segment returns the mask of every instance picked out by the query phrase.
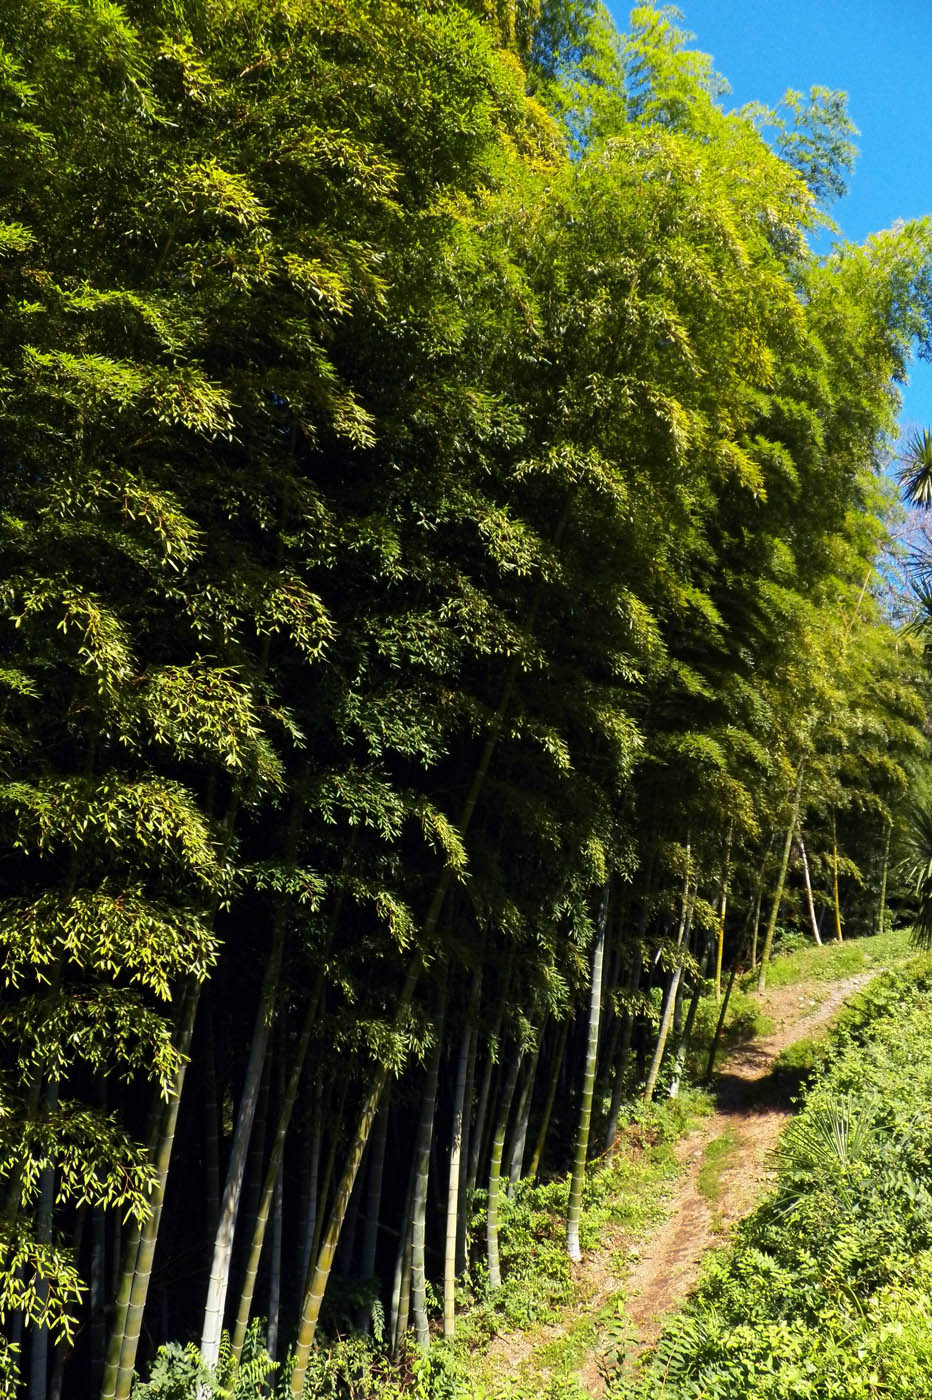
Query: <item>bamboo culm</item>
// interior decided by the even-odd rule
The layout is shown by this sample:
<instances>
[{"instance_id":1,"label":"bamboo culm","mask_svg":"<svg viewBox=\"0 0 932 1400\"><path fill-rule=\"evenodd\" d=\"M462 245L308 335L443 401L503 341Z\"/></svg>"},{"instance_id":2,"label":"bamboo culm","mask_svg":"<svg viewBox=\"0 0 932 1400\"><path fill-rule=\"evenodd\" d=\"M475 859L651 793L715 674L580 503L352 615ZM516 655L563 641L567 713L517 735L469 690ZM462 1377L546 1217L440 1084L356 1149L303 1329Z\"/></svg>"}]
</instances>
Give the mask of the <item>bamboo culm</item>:
<instances>
[{"instance_id":1,"label":"bamboo culm","mask_svg":"<svg viewBox=\"0 0 932 1400\"><path fill-rule=\"evenodd\" d=\"M428 1350L430 1340L427 1309L425 1244L426 1240L426 1218L431 1148L442 1046L445 1008L445 992L443 990L434 1043L427 1066L416 1142L414 1187L412 1199L411 1252L411 1300L414 1317L417 1345L424 1351Z\"/></svg>"},{"instance_id":2,"label":"bamboo culm","mask_svg":"<svg viewBox=\"0 0 932 1400\"><path fill-rule=\"evenodd\" d=\"M570 1023L568 1019L562 1022L553 1053L548 1088L533 1154L528 1169L528 1175L533 1178L538 1174L546 1143L569 1033Z\"/></svg>"},{"instance_id":3,"label":"bamboo culm","mask_svg":"<svg viewBox=\"0 0 932 1400\"><path fill-rule=\"evenodd\" d=\"M798 820L796 829L802 864L807 901L807 906L814 939L817 945L821 947L822 943L815 910L810 873L805 843L803 837L801 824Z\"/></svg>"},{"instance_id":4,"label":"bamboo culm","mask_svg":"<svg viewBox=\"0 0 932 1400\"><path fill-rule=\"evenodd\" d=\"M575 1148L574 1162L571 1177L567 1218L567 1246L570 1259L575 1262L580 1261L579 1227L584 1179L588 1148L602 1001L602 978L606 928L611 887L606 883L598 920L597 934L593 952L589 1022L586 1059Z\"/></svg>"},{"instance_id":5,"label":"bamboo culm","mask_svg":"<svg viewBox=\"0 0 932 1400\"><path fill-rule=\"evenodd\" d=\"M173 1148L179 1108L199 997L199 986L192 981L183 994L178 1043L182 1058L165 1112L155 1157L155 1184L150 1201L149 1215L137 1235L131 1238L126 1265L122 1276L117 1311L105 1368L102 1390L103 1400L129 1400L156 1244ZM120 1326L120 1303L125 1296L125 1326Z\"/></svg>"},{"instance_id":6,"label":"bamboo culm","mask_svg":"<svg viewBox=\"0 0 932 1400\"><path fill-rule=\"evenodd\" d=\"M876 929L876 933L880 935L884 930L886 919L886 895L888 876L890 850L893 820L888 816L887 821L882 863L881 881Z\"/></svg>"},{"instance_id":7,"label":"bamboo culm","mask_svg":"<svg viewBox=\"0 0 932 1400\"><path fill-rule=\"evenodd\" d=\"M279 1188L284 1147L297 1098L298 1090L315 1021L319 998L319 989L310 997L294 1054L290 1075L281 1098L275 1136L255 1217L253 1231L233 1336L232 1346L234 1357L240 1357L250 1317L255 1286L270 1210L275 1194Z\"/></svg>"},{"instance_id":8,"label":"bamboo culm","mask_svg":"<svg viewBox=\"0 0 932 1400\"><path fill-rule=\"evenodd\" d=\"M277 919L272 953L267 963L257 1008L248 1064L238 1109L215 1241L200 1346L202 1360L207 1368L214 1368L218 1360L232 1260L233 1244L251 1138L265 1070L273 1004L277 992L284 940L284 916Z\"/></svg>"},{"instance_id":9,"label":"bamboo culm","mask_svg":"<svg viewBox=\"0 0 932 1400\"><path fill-rule=\"evenodd\" d=\"M501 1275L498 1236L499 1222L499 1198L502 1160L510 1110L523 1053L516 1048L511 1057L504 1079L501 1097L493 1135L489 1170L487 1212L487 1255L490 1288L497 1289L501 1284Z\"/></svg>"},{"instance_id":10,"label":"bamboo culm","mask_svg":"<svg viewBox=\"0 0 932 1400\"><path fill-rule=\"evenodd\" d=\"M791 816L787 829L782 858L761 954L757 988L759 995L765 990L767 966L770 958L783 895L792 842L798 816L804 771L804 765L802 761L798 767L793 799Z\"/></svg>"},{"instance_id":11,"label":"bamboo culm","mask_svg":"<svg viewBox=\"0 0 932 1400\"><path fill-rule=\"evenodd\" d=\"M509 1195L521 1178L528 1130L530 1114L540 1050L540 1033L526 1072L516 1111L510 1155L509 1176Z\"/></svg>"},{"instance_id":12,"label":"bamboo culm","mask_svg":"<svg viewBox=\"0 0 932 1400\"><path fill-rule=\"evenodd\" d=\"M694 887L691 899L688 887L690 883L689 849L687 845L687 868L682 899L676 946L677 950L677 963L671 975L665 1000L653 1056L642 1096L647 1103L652 1100L665 1051L682 975L682 952L684 940L688 940L697 891Z\"/></svg>"}]
</instances>

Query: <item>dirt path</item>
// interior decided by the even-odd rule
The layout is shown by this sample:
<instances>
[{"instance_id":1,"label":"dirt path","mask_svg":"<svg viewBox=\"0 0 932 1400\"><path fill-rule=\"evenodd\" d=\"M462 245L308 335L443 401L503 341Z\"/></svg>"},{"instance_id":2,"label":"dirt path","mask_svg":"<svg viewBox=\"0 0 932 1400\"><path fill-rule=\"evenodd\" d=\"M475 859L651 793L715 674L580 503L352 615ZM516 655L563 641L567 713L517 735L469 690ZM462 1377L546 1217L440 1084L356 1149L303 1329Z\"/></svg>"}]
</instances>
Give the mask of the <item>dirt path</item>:
<instances>
[{"instance_id":1,"label":"dirt path","mask_svg":"<svg viewBox=\"0 0 932 1400\"><path fill-rule=\"evenodd\" d=\"M620 1253L621 1238L607 1239L603 1248L586 1256L576 1273L578 1303L559 1320L530 1334L509 1334L495 1339L489 1358L498 1380L496 1396L508 1400L508 1376L516 1378L534 1364L534 1357L582 1315L595 1316L614 1295L625 1292L625 1309L643 1348L658 1337L664 1316L683 1300L697 1280L702 1258L759 1199L769 1178L768 1160L791 1109L768 1091L768 1078L781 1051L826 1026L847 999L876 974L868 971L831 983L799 983L764 994L762 1009L775 1027L774 1033L737 1050L722 1064L717 1084L715 1111L677 1145L677 1155L686 1169L671 1194L669 1216L638 1248ZM708 1147L721 1138L723 1149L714 1202L710 1202L699 1181ZM599 1396L605 1391L596 1350L584 1357L576 1373L589 1396ZM626 1271L619 1261L623 1257L636 1262Z\"/></svg>"}]
</instances>

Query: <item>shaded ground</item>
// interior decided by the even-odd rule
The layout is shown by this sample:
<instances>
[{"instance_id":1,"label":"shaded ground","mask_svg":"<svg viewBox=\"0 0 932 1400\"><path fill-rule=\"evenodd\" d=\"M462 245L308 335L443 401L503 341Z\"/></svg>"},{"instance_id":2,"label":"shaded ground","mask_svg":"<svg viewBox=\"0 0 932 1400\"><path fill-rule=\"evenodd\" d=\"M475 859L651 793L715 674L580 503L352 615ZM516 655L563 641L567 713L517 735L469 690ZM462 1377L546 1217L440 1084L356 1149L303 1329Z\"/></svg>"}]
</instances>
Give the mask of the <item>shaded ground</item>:
<instances>
[{"instance_id":1,"label":"shaded ground","mask_svg":"<svg viewBox=\"0 0 932 1400\"><path fill-rule=\"evenodd\" d=\"M702 1257L761 1198L770 1177L768 1159L791 1110L786 1084L774 1079L774 1063L784 1049L824 1028L846 1001L876 973L863 972L832 983L806 982L775 989L762 997L762 1008L775 1028L772 1034L738 1049L723 1063L717 1083L715 1111L677 1145L677 1155L686 1169L671 1193L667 1219L635 1249L620 1231L604 1239L602 1248L587 1255L576 1270L578 1301L547 1326L525 1333L506 1334L496 1338L488 1355L488 1374L495 1376L495 1396L507 1400L511 1382L537 1375L543 1381L548 1376L547 1347L601 1311L619 1293L641 1349L657 1340L665 1314L682 1302L697 1280ZM598 1397L604 1390L597 1339L580 1357L576 1373L587 1394Z\"/></svg>"}]
</instances>

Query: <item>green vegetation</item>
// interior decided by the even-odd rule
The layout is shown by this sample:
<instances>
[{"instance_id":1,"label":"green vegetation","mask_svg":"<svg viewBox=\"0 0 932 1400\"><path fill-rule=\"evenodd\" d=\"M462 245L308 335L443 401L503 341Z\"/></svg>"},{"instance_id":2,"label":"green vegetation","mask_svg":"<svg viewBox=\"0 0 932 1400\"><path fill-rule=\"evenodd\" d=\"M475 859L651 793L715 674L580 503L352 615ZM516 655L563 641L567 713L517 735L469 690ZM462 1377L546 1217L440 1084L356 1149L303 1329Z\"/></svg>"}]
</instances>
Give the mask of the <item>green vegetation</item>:
<instances>
[{"instance_id":1,"label":"green vegetation","mask_svg":"<svg viewBox=\"0 0 932 1400\"><path fill-rule=\"evenodd\" d=\"M742 1226L733 1245L710 1258L700 1290L683 1315L673 1321L636 1378L617 1376L611 1393L620 1397L721 1397L728 1400L843 1396L850 1400L886 1395L905 1399L921 1392L932 1355L932 1319L927 1305L932 1247L932 1136L928 1108L932 1079L932 962L926 957L880 979L856 1000L832 1035L821 1073L801 1112L783 1134L775 1191Z\"/></svg>"},{"instance_id":2,"label":"green vegetation","mask_svg":"<svg viewBox=\"0 0 932 1400\"><path fill-rule=\"evenodd\" d=\"M508 1205L503 1226L503 1243L511 1261L502 1291L485 1301L476 1298L465 1315L450 1359L458 1377L457 1395L466 1400L493 1400L500 1393L502 1367L489 1367L481 1355L493 1336L504 1328L528 1330L525 1361L509 1371L509 1393L515 1396L547 1394L559 1399L580 1394L576 1373L583 1358L599 1344L619 1317L617 1300L610 1300L601 1312L592 1309L585 1294L573 1285L562 1235L569 1183L564 1179L542 1188L524 1181ZM643 1106L626 1130L612 1161L592 1164L587 1174L581 1219L582 1248L610 1250L612 1270L623 1273L638 1256L640 1243L668 1212L667 1195L682 1168L673 1148L698 1119L712 1110L709 1097L694 1089L676 1099ZM556 1335L548 1324L561 1321Z\"/></svg>"},{"instance_id":3,"label":"green vegetation","mask_svg":"<svg viewBox=\"0 0 932 1400\"><path fill-rule=\"evenodd\" d=\"M740 1142L737 1132L730 1128L704 1146L698 1177L698 1186L701 1194L714 1209L721 1200L723 1191L723 1177L734 1166ZM720 1228L717 1212L713 1210L713 1228Z\"/></svg>"},{"instance_id":4,"label":"green vegetation","mask_svg":"<svg viewBox=\"0 0 932 1400\"><path fill-rule=\"evenodd\" d=\"M886 473L908 361L932 345L932 220L919 219L818 257L812 246L852 168L854 134L840 93L789 95L777 110L726 111L721 81L667 9L639 5L621 34L596 0L287 0L6 0L0 7L0 911L0 1394L115 1399L216 1389L306 1397L400 1390L442 1395L463 1299L478 1296L490 1319L534 1311L509 1215L559 1202L566 1245L542 1222L542 1249L586 1248L585 1170L697 1074L715 1019L697 1008L748 967L773 976L777 928L865 935L912 916L917 888L899 860L928 761L925 644L896 625L915 600L894 596L888 564L899 509ZM924 499L919 442L906 487ZM739 988L732 1024L751 1021Z\"/></svg>"},{"instance_id":5,"label":"green vegetation","mask_svg":"<svg viewBox=\"0 0 932 1400\"><path fill-rule=\"evenodd\" d=\"M828 982L905 963L913 954L909 930L901 928L882 934L844 942L827 944L821 949L810 945L800 947L794 951L774 959L768 971L768 986L773 989L803 981ZM752 976L747 976L746 985L752 985Z\"/></svg>"}]
</instances>

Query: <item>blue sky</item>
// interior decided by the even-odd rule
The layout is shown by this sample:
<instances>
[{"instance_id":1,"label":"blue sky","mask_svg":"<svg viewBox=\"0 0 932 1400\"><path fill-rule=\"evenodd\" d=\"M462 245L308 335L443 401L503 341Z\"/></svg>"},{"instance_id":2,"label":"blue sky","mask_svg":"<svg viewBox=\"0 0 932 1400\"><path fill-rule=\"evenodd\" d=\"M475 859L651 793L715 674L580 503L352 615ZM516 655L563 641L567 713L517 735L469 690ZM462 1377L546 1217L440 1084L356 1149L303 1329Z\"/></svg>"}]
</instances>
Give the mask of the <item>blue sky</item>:
<instances>
[{"instance_id":1,"label":"blue sky","mask_svg":"<svg viewBox=\"0 0 932 1400\"><path fill-rule=\"evenodd\" d=\"M898 0L892 5L879 0L681 0L682 27L696 35L692 46L712 55L716 68L732 88L726 107L755 100L774 105L788 87L806 92L814 83L848 92L850 114L860 132L858 143L860 153L848 195L831 210L844 238L856 241L896 221L932 212L932 0ZM902 425L932 425L932 366L914 360L901 418ZM615 2L609 6L620 29L626 28L630 7Z\"/></svg>"}]
</instances>

